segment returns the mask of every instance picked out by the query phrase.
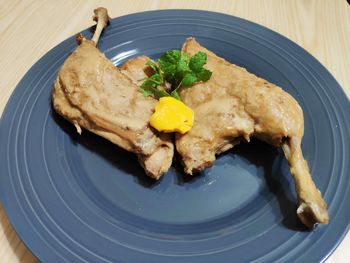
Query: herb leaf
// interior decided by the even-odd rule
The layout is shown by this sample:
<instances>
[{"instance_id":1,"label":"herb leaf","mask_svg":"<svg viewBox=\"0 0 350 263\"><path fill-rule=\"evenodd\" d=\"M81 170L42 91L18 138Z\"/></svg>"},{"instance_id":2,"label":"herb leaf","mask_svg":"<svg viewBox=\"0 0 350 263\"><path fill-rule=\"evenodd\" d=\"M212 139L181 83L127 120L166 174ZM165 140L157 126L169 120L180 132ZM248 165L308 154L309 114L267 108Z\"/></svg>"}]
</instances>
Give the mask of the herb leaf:
<instances>
[{"instance_id":1,"label":"herb leaf","mask_svg":"<svg viewBox=\"0 0 350 263\"><path fill-rule=\"evenodd\" d=\"M178 81L181 81L187 73L190 73L191 71L189 67L189 58L187 54L183 53L182 54L177 64L175 76Z\"/></svg>"},{"instance_id":2,"label":"herb leaf","mask_svg":"<svg viewBox=\"0 0 350 263\"><path fill-rule=\"evenodd\" d=\"M156 88L152 88L153 94L154 95L156 99L158 99L162 97L166 97L171 95L170 94L164 90L159 90Z\"/></svg>"},{"instance_id":3,"label":"herb leaf","mask_svg":"<svg viewBox=\"0 0 350 263\"><path fill-rule=\"evenodd\" d=\"M158 64L150 60L145 64L152 68L155 73L151 77L145 78L139 90L146 96L153 96L158 99L165 96L171 96L177 99L181 100L177 91L180 86L188 87L193 85L198 82L202 81L204 82L210 79L212 72L204 67L207 61L207 55L203 52L200 51L193 55L191 60L188 54L179 50L170 50L161 55L158 60ZM172 91L169 95L168 91L156 89L158 85L162 85L166 81L172 84Z\"/></svg>"},{"instance_id":4,"label":"herb leaf","mask_svg":"<svg viewBox=\"0 0 350 263\"><path fill-rule=\"evenodd\" d=\"M177 89L176 89L172 91L170 95L171 96L175 98L176 99L180 100L181 102L181 99L177 91Z\"/></svg>"},{"instance_id":5,"label":"herb leaf","mask_svg":"<svg viewBox=\"0 0 350 263\"><path fill-rule=\"evenodd\" d=\"M153 91L149 89L145 89L140 87L139 90L142 94L146 97L153 95Z\"/></svg>"},{"instance_id":6,"label":"herb leaf","mask_svg":"<svg viewBox=\"0 0 350 263\"><path fill-rule=\"evenodd\" d=\"M192 86L197 80L197 76L192 73L188 73L183 77L182 81L182 85L188 87L188 86Z\"/></svg>"},{"instance_id":7,"label":"herb leaf","mask_svg":"<svg viewBox=\"0 0 350 263\"><path fill-rule=\"evenodd\" d=\"M168 82L173 83L180 82L186 73L190 72L189 63L190 60L188 54L185 53L178 50L172 50L163 54L158 60L160 68L164 73L165 77L165 78Z\"/></svg>"},{"instance_id":8,"label":"herb leaf","mask_svg":"<svg viewBox=\"0 0 350 263\"><path fill-rule=\"evenodd\" d=\"M170 94L164 90L158 90L158 89L154 87L150 87L144 88L140 87L139 89L140 91L145 97L153 95L156 99L158 99L162 97L170 96Z\"/></svg>"},{"instance_id":9,"label":"herb leaf","mask_svg":"<svg viewBox=\"0 0 350 263\"><path fill-rule=\"evenodd\" d=\"M162 74L155 74L150 77L146 78L141 86L141 88L145 89L146 88L153 87L157 87L157 86L162 84L163 82L164 81L162 76L160 75Z\"/></svg>"},{"instance_id":10,"label":"herb leaf","mask_svg":"<svg viewBox=\"0 0 350 263\"><path fill-rule=\"evenodd\" d=\"M157 86L163 84L164 80L161 74L160 73L156 73L150 77L146 78L142 84L139 89L143 94L145 97L153 95L153 96L158 99L165 96L169 96L169 94L164 90L159 90L158 91ZM154 62L151 62L154 64L149 63L149 66L154 67L155 72L160 72L159 68L158 68Z\"/></svg>"},{"instance_id":11,"label":"herb leaf","mask_svg":"<svg viewBox=\"0 0 350 263\"><path fill-rule=\"evenodd\" d=\"M197 73L201 71L202 70L204 65L205 65L207 61L207 56L205 52L199 51L193 56L192 57L189 63L189 68L193 71Z\"/></svg>"},{"instance_id":12,"label":"herb leaf","mask_svg":"<svg viewBox=\"0 0 350 263\"><path fill-rule=\"evenodd\" d=\"M166 62L170 64L176 64L180 60L181 54L182 52L179 50L170 50L161 55L158 61L160 63L162 61Z\"/></svg>"},{"instance_id":13,"label":"herb leaf","mask_svg":"<svg viewBox=\"0 0 350 263\"><path fill-rule=\"evenodd\" d=\"M151 60L148 60L146 63L146 65L150 66L153 70L154 70L155 74L160 74L160 69L156 63Z\"/></svg>"},{"instance_id":14,"label":"herb leaf","mask_svg":"<svg viewBox=\"0 0 350 263\"><path fill-rule=\"evenodd\" d=\"M198 79L198 81L202 81L205 82L210 79L210 78L212 74L213 73L209 70L204 68L202 68L196 75Z\"/></svg>"}]
</instances>

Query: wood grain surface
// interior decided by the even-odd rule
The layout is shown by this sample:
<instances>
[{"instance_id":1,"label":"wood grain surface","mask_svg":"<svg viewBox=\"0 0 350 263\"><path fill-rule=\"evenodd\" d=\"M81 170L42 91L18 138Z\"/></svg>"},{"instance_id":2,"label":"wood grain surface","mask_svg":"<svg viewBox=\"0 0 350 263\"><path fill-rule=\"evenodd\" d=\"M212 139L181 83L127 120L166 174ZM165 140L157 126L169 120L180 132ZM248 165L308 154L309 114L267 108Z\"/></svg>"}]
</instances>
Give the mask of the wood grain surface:
<instances>
[{"instance_id":1,"label":"wood grain surface","mask_svg":"<svg viewBox=\"0 0 350 263\"><path fill-rule=\"evenodd\" d=\"M10 1L0 0L0 114L2 113L7 101L17 84L26 72L39 58L63 40L92 25L91 15L93 9L99 6L107 7L112 18L127 14L149 10L181 8L188 9L196 9L216 11L244 18L256 22L282 34L300 45L318 59L333 75L343 88L348 96L350 96L350 7L346 0L306 0L302 1L280 0L228 0L216 1L206 0L196 1L182 0L156 1L148 0L80 1L76 0L56 1ZM37 258L27 249L11 226L5 212L0 204L0 262L38 262ZM350 232L335 251L328 259L327 263L344 263L350 261Z\"/></svg>"}]
</instances>

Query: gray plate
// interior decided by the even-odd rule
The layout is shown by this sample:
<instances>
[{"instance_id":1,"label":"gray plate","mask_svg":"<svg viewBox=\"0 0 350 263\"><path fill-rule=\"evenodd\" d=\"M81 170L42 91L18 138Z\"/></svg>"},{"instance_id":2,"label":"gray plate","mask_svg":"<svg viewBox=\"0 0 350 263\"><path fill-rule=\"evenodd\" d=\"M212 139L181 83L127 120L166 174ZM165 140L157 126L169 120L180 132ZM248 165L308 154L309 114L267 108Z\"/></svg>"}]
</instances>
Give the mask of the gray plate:
<instances>
[{"instance_id":1,"label":"gray plate","mask_svg":"<svg viewBox=\"0 0 350 263\"><path fill-rule=\"evenodd\" d=\"M339 85L324 67L303 49L277 33L248 21L217 13L187 10L169 10L135 14L114 19L104 33L99 48L117 65L134 56L145 55L155 58L168 49L180 48L186 37L194 35L201 44L233 63L246 67L250 71L282 87L296 98L304 110L305 120L305 135L303 141L303 150L310 167L315 183L323 193L328 204L331 220L328 226L319 226L316 231L306 231L295 216L295 191L287 163L279 150L257 141L241 145L219 157L213 167L192 178L186 177L177 162L159 183L146 178L134 155L126 152L87 131L78 137L72 126L52 111L50 100L53 81L64 60L76 47L74 38L69 38L50 51L33 66L17 86L3 114L0 129L0 157L2 161L0 181L1 200L13 226L26 244L43 262L118 262L246 262L301 261L314 262L324 260L336 247L349 228L350 214L350 179L349 174L350 110L349 101ZM91 32L86 29L83 34L91 38Z\"/></svg>"}]
</instances>

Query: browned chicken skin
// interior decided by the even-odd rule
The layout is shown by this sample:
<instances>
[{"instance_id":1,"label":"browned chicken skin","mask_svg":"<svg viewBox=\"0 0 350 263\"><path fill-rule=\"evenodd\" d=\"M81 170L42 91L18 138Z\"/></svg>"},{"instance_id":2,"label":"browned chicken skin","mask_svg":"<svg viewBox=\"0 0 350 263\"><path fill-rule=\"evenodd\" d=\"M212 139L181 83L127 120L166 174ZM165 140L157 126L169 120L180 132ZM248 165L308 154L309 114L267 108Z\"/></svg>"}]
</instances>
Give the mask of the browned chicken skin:
<instances>
[{"instance_id":1,"label":"browned chicken skin","mask_svg":"<svg viewBox=\"0 0 350 263\"><path fill-rule=\"evenodd\" d=\"M214 162L215 156L231 148L242 140L249 141L250 137L256 137L275 146L281 146L289 163L291 172L295 180L299 206L297 212L302 222L310 227L317 223L327 223L329 219L326 204L311 178L308 166L302 155L301 142L304 127L302 110L296 101L280 88L248 72L244 69L229 63L198 44L193 38L188 38L182 49L191 55L203 50L208 56L207 68L213 72L211 80L180 91L182 100L195 111L195 120L193 129L185 135L176 134L176 146L184 164L186 173L191 173L205 169ZM150 97L144 97L138 90L138 81L146 77L150 69L144 65L149 58L141 57L130 60L119 69L100 52L96 47L100 34L109 21L106 9L99 8L94 11L97 24L96 31L91 41L78 35L77 40L80 45L67 59L60 70L54 85L52 102L55 110L74 125L80 134L82 127L109 140L113 143L138 155L139 161L149 176L158 179L170 168L174 152L174 148L170 134L158 133L149 126L149 120L157 101Z\"/></svg>"},{"instance_id":2,"label":"browned chicken skin","mask_svg":"<svg viewBox=\"0 0 350 263\"><path fill-rule=\"evenodd\" d=\"M52 100L54 109L61 115L76 126L78 133L81 133L81 126L121 147L138 155L139 161L149 176L158 180L171 166L174 150L171 135L159 133L149 126L149 119L154 110L156 100L150 97L144 97L138 90L138 86L133 82L137 76L144 73L145 63L141 68L137 66L137 75L133 73L134 68L126 66L121 70L114 66L96 47L97 42L103 28L107 25L108 20L107 9L99 8L94 11L97 22L96 30L92 40L87 40L80 35L77 39L80 45L67 59L59 71L54 87Z\"/></svg>"},{"instance_id":3,"label":"browned chicken skin","mask_svg":"<svg viewBox=\"0 0 350 263\"><path fill-rule=\"evenodd\" d=\"M326 204L311 178L308 167L301 150L301 142L304 130L303 111L293 97L275 85L248 72L244 68L231 64L203 47L192 38L188 38L183 46L183 50L192 56L199 51L205 52L208 56L207 68L213 72L211 79L206 82L197 84L190 88L182 88L180 95L185 104L192 108L195 113L194 127L185 135L176 134L176 148L182 159L185 168L185 172L191 174L211 166L215 159L215 156L231 148L242 140L249 142L250 137L255 137L276 146L281 146L289 163L291 172L295 180L299 206L297 212L300 219L306 226L311 227L318 223L327 224L329 219Z\"/></svg>"}]
</instances>

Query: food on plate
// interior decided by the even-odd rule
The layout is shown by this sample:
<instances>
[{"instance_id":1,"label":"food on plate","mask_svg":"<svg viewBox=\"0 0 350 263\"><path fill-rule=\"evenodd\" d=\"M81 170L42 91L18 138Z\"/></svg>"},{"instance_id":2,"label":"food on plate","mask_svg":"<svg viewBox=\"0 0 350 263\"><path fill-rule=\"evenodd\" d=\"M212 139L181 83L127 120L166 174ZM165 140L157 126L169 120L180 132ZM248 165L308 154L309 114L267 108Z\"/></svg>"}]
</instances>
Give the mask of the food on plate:
<instances>
[{"instance_id":1,"label":"food on plate","mask_svg":"<svg viewBox=\"0 0 350 263\"><path fill-rule=\"evenodd\" d=\"M181 99L176 91L181 87L189 87L199 82L204 82L210 79L212 72L204 67L207 60L207 55L203 52L195 53L190 59L189 54L180 50L169 50L161 55L157 62L149 61L145 64L150 66L153 70L153 74L146 78L144 80L139 90L146 96L152 96L158 99L167 96L171 96L181 101ZM167 82L171 85L168 91L158 88L158 85L162 85Z\"/></svg>"},{"instance_id":2,"label":"food on plate","mask_svg":"<svg viewBox=\"0 0 350 263\"><path fill-rule=\"evenodd\" d=\"M176 148L182 159L186 173L190 174L204 169L212 165L216 155L228 150L241 141L249 142L251 137L255 137L273 145L282 148L290 166L290 170L295 182L298 200L298 206L297 213L300 219L306 226L311 227L318 223L327 224L329 219L326 204L320 192L316 187L311 177L307 163L302 154L301 143L304 131L304 122L302 109L294 98L275 85L250 73L246 69L230 63L202 46L193 38L188 38L185 42L182 50L191 56L199 52L204 52L208 55L207 68L214 73L207 82L198 83L190 88L180 88L179 94L184 103L194 110L195 116L193 128L187 134L176 134Z\"/></svg>"},{"instance_id":3,"label":"food on plate","mask_svg":"<svg viewBox=\"0 0 350 263\"><path fill-rule=\"evenodd\" d=\"M193 111L180 101L167 92L171 92L171 84L164 79L151 88L157 89L157 91L149 89L140 88L140 91L147 97L151 95L160 100L155 105L154 113L150 116L150 125L159 131L168 132L173 132L175 131L185 133L192 127L193 119ZM155 74L154 66L147 66L150 65L155 65L155 62L145 56L138 56L140 57L133 58L124 63L120 68L122 73L126 73L135 84L139 85L141 79L144 81ZM161 96L161 94L166 94L165 96Z\"/></svg>"},{"instance_id":4,"label":"food on plate","mask_svg":"<svg viewBox=\"0 0 350 263\"><path fill-rule=\"evenodd\" d=\"M149 120L154 111L157 100L151 97L145 97L139 90L133 79L146 77L147 67L144 60L139 66L127 64L121 69L117 68L96 47L100 34L108 22L107 10L103 8L94 9L97 26L92 40L88 40L81 36L76 37L80 46L68 57L60 69L54 84L52 100L55 111L74 124L79 134L84 128L96 134L129 151L136 153L140 163L150 177L158 179L168 170L172 162L174 151L174 146L170 134L160 133L149 126Z\"/></svg>"},{"instance_id":5,"label":"food on plate","mask_svg":"<svg viewBox=\"0 0 350 263\"><path fill-rule=\"evenodd\" d=\"M202 46L193 38L188 38L184 44L182 50L171 50L161 55L157 62L143 56L129 60L118 69L96 47L101 32L108 23L107 9L99 8L94 10L97 26L92 40L88 40L79 34L77 38L79 46L66 60L59 71L54 84L52 100L54 109L76 127L78 134L84 128L129 151L136 153L139 161L148 176L158 179L171 167L174 151L171 131L176 133L176 148L182 160L185 172L189 174L200 171L212 165L217 155L230 149L241 141L249 142L251 137L255 137L282 149L289 163L291 173L295 181L298 203L297 215L306 226L311 227L318 223L327 224L329 219L326 204L311 177L307 163L302 154L301 143L304 131L304 123L302 109L294 98L275 85L248 72L244 69L228 62Z\"/></svg>"},{"instance_id":6,"label":"food on plate","mask_svg":"<svg viewBox=\"0 0 350 263\"><path fill-rule=\"evenodd\" d=\"M183 103L182 103L177 91L180 87L190 87L196 83L208 81L213 73L205 68L207 57L204 52L199 52L195 54L190 58L188 54L180 50L170 50L161 55L157 62L149 60L146 64L150 66L153 70L152 74L144 79L140 89L144 96L152 96L160 100L156 106L155 111L150 120L150 125L159 131L166 132L178 132L182 134L186 133L192 128L194 115L193 111ZM171 84L167 90L161 87L166 83Z\"/></svg>"},{"instance_id":7,"label":"food on plate","mask_svg":"<svg viewBox=\"0 0 350 263\"><path fill-rule=\"evenodd\" d=\"M186 133L192 128L193 124L194 115L193 110L188 107L181 101L170 96L166 96L160 98L158 103L155 108L155 111L151 117L150 122L151 126L155 128L159 131L168 132L178 132L182 134Z\"/></svg>"}]
</instances>

